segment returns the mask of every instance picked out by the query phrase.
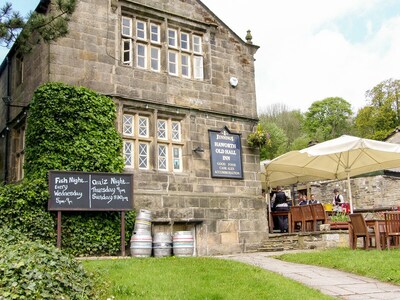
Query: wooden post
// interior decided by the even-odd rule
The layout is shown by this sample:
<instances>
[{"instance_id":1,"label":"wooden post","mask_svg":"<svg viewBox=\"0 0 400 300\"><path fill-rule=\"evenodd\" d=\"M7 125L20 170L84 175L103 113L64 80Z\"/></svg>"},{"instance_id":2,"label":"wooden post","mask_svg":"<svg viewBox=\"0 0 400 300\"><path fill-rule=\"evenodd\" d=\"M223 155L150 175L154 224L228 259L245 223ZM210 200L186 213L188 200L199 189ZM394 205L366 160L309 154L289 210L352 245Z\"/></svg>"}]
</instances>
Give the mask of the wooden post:
<instances>
[{"instance_id":1,"label":"wooden post","mask_svg":"<svg viewBox=\"0 0 400 300\"><path fill-rule=\"evenodd\" d=\"M61 211L58 211L57 214L57 248L61 249Z\"/></svg>"},{"instance_id":2,"label":"wooden post","mask_svg":"<svg viewBox=\"0 0 400 300\"><path fill-rule=\"evenodd\" d=\"M121 255L124 256L125 256L125 212L123 211L121 211Z\"/></svg>"}]
</instances>

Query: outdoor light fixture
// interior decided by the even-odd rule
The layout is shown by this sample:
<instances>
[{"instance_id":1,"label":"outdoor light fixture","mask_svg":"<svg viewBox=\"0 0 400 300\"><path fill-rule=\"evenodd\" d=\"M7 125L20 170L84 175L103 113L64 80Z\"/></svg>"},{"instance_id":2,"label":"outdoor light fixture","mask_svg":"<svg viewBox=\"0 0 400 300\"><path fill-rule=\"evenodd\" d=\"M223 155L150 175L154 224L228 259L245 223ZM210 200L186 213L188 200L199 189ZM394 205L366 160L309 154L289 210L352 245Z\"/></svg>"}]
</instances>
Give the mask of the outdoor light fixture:
<instances>
[{"instance_id":1,"label":"outdoor light fixture","mask_svg":"<svg viewBox=\"0 0 400 300\"><path fill-rule=\"evenodd\" d=\"M12 100L11 96L6 96L2 97L2 99L3 101L7 107L14 107L25 108L28 106L20 105L13 105L11 104Z\"/></svg>"},{"instance_id":2,"label":"outdoor light fixture","mask_svg":"<svg viewBox=\"0 0 400 300\"><path fill-rule=\"evenodd\" d=\"M196 153L200 153L204 152L204 151L203 147L199 146L198 146L194 149L192 150Z\"/></svg>"},{"instance_id":3,"label":"outdoor light fixture","mask_svg":"<svg viewBox=\"0 0 400 300\"><path fill-rule=\"evenodd\" d=\"M2 97L3 102L7 105L10 105L11 101L11 97L9 96L6 96Z\"/></svg>"}]
</instances>

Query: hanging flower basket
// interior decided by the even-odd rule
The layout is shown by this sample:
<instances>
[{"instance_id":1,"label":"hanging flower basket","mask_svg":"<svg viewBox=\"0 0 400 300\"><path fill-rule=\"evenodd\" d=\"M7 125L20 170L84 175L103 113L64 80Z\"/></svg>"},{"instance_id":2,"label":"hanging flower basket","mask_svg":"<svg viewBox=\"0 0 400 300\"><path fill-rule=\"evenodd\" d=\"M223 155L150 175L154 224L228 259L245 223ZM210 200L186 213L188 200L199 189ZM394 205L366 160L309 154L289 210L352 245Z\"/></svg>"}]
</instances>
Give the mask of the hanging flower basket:
<instances>
[{"instance_id":1,"label":"hanging flower basket","mask_svg":"<svg viewBox=\"0 0 400 300\"><path fill-rule=\"evenodd\" d=\"M249 135L247 139L247 141L250 147L253 148L259 148L270 143L270 134L264 131L263 130L260 124L257 125L257 130Z\"/></svg>"}]
</instances>

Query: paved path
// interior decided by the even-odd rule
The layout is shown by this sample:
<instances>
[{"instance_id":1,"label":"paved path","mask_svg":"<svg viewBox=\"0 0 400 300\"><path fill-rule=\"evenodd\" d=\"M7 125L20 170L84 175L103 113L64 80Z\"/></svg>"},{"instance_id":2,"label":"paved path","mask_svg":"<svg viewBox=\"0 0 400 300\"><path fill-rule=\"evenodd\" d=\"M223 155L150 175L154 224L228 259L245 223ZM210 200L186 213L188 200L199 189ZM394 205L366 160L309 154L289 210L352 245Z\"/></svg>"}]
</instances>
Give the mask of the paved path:
<instances>
[{"instance_id":1,"label":"paved path","mask_svg":"<svg viewBox=\"0 0 400 300\"><path fill-rule=\"evenodd\" d=\"M259 252L257 253L248 253L232 255L219 256L222 258L235 260L247 263L275 272L318 290L325 294L341 299L351 300L384 299L400 300L400 286L392 285L387 283L383 283L376 280L344 272L336 270L320 267L286 262L270 257L279 253Z\"/></svg>"}]
</instances>

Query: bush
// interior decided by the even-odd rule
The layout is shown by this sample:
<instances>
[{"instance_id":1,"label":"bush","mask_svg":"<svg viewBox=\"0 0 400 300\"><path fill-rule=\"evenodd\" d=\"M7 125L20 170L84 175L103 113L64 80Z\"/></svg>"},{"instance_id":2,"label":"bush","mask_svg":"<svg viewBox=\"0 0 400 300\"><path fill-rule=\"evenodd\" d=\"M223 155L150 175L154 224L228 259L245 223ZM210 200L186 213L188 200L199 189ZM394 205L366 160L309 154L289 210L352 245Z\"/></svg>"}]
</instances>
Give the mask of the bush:
<instances>
[{"instance_id":1,"label":"bush","mask_svg":"<svg viewBox=\"0 0 400 300\"><path fill-rule=\"evenodd\" d=\"M72 257L63 253L53 246L48 246L37 242L29 241L27 237L9 230L0 227L0 299L105 299L104 295L106 287L105 283L100 283L98 276L86 273L81 264Z\"/></svg>"},{"instance_id":2,"label":"bush","mask_svg":"<svg viewBox=\"0 0 400 300\"><path fill-rule=\"evenodd\" d=\"M31 181L26 181L16 184L10 184L0 187L0 224L6 224L10 229L14 229L25 235L31 240L39 240L46 243L55 243L55 239L56 233L55 228L55 220L47 210L47 202L49 197L47 181L38 179Z\"/></svg>"},{"instance_id":3,"label":"bush","mask_svg":"<svg viewBox=\"0 0 400 300\"><path fill-rule=\"evenodd\" d=\"M63 217L62 240L62 250L76 256L111 255L119 254L121 246L120 225L121 218L119 212L63 212ZM125 212L125 244L129 244L131 234L134 224L135 212Z\"/></svg>"}]
</instances>

